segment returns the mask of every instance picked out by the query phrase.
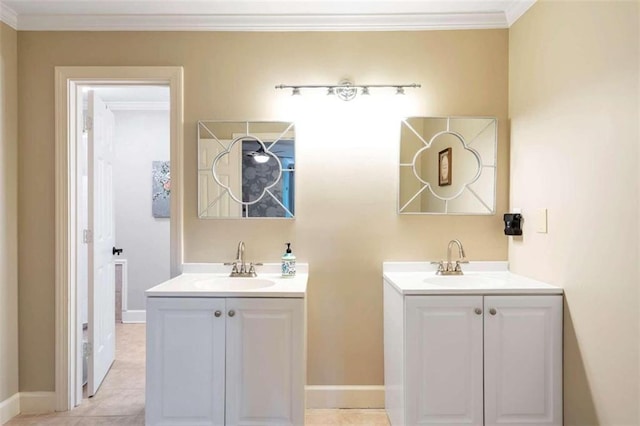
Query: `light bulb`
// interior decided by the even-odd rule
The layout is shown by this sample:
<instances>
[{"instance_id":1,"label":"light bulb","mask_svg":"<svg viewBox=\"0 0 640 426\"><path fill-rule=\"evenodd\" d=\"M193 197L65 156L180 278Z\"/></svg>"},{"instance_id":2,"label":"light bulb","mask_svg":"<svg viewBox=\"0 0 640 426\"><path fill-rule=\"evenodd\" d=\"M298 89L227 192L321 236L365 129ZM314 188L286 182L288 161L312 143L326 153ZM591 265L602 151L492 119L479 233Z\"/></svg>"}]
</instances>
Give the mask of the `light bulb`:
<instances>
[{"instance_id":1,"label":"light bulb","mask_svg":"<svg viewBox=\"0 0 640 426\"><path fill-rule=\"evenodd\" d=\"M257 154L253 155L253 159L256 163L263 164L268 162L269 160L269 155L265 153L255 153Z\"/></svg>"}]
</instances>

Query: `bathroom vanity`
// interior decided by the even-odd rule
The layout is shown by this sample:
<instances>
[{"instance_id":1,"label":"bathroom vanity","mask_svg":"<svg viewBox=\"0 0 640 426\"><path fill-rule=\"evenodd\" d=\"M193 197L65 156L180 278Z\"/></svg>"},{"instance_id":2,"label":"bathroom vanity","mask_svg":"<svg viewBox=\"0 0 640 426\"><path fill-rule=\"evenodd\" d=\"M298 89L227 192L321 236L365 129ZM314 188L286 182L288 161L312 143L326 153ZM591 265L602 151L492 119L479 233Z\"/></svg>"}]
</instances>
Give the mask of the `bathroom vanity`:
<instances>
[{"instance_id":1,"label":"bathroom vanity","mask_svg":"<svg viewBox=\"0 0 640 426\"><path fill-rule=\"evenodd\" d=\"M383 267L384 285L384 348L386 409L393 426L435 425L562 425L562 289L510 273L505 262L474 262L464 266L464 275L441 276L435 274L437 267L428 263L398 263L386 262Z\"/></svg>"},{"instance_id":2,"label":"bathroom vanity","mask_svg":"<svg viewBox=\"0 0 640 426\"><path fill-rule=\"evenodd\" d=\"M306 376L306 349L305 340L307 265L298 263L298 275L293 278L280 278L278 264L261 266L255 278L230 278L228 265L185 265L183 274L147 291L147 360L146 383L146 425L155 425L299 425L304 424L304 387Z\"/></svg>"}]
</instances>

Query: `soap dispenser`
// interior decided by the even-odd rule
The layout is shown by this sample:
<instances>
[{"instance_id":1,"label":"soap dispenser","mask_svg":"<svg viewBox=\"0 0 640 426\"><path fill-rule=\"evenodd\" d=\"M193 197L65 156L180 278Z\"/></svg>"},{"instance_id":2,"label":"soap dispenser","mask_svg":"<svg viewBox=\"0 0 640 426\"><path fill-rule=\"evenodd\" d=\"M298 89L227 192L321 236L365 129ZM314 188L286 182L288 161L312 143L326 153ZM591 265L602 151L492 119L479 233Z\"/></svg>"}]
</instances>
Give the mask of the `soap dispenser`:
<instances>
[{"instance_id":1,"label":"soap dispenser","mask_svg":"<svg viewBox=\"0 0 640 426\"><path fill-rule=\"evenodd\" d=\"M296 273L296 259L295 255L293 255L290 247L291 243L286 243L287 248L285 252L282 257L282 277L294 277Z\"/></svg>"}]
</instances>

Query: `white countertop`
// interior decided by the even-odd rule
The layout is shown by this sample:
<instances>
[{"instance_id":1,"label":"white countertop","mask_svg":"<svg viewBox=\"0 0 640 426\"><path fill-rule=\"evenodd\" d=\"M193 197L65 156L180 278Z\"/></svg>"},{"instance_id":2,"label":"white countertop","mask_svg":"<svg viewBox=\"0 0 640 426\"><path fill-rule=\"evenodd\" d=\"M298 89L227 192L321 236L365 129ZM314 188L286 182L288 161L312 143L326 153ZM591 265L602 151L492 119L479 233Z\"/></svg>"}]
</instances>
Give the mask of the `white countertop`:
<instances>
[{"instance_id":1,"label":"white countertop","mask_svg":"<svg viewBox=\"0 0 640 426\"><path fill-rule=\"evenodd\" d=\"M257 278L229 278L231 267L220 264L184 264L182 274L145 291L146 297L229 297L274 298L305 298L308 278L308 265L300 263L296 265L296 277L282 278L280 274L280 263L274 263L261 266L256 266ZM252 281L267 280L273 281L273 285L267 287L250 289L237 288L244 282ZM208 281L220 281L227 283L218 289L213 290L199 284ZM234 287L234 283L238 283L238 287Z\"/></svg>"},{"instance_id":2,"label":"white countertop","mask_svg":"<svg viewBox=\"0 0 640 426\"><path fill-rule=\"evenodd\" d=\"M383 262L383 280L403 295L466 294L502 294L506 295L521 294L563 294L563 289L558 287L509 272L507 262L473 262L461 265L464 275L460 276L442 276L436 275L437 265L426 262Z\"/></svg>"}]
</instances>

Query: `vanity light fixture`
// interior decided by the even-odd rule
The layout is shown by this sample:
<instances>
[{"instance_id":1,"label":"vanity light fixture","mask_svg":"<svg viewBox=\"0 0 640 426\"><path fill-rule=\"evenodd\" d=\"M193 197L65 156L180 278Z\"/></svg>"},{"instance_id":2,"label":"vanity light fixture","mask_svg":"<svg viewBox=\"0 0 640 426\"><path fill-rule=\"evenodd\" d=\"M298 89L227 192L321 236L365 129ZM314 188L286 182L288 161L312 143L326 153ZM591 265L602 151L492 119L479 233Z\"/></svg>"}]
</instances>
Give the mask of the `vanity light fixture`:
<instances>
[{"instance_id":1,"label":"vanity light fixture","mask_svg":"<svg viewBox=\"0 0 640 426\"><path fill-rule=\"evenodd\" d=\"M281 84L274 87L277 89L292 89L292 95L301 95L301 89L327 89L327 95L335 95L342 100L347 101L354 99L357 95L360 88L360 95L370 95L370 88L395 88L397 95L405 95L405 88L419 88L422 86L416 83L408 84L377 84L357 85L348 80L341 80L338 84L330 85L326 84L314 85L289 85Z\"/></svg>"}]
</instances>

